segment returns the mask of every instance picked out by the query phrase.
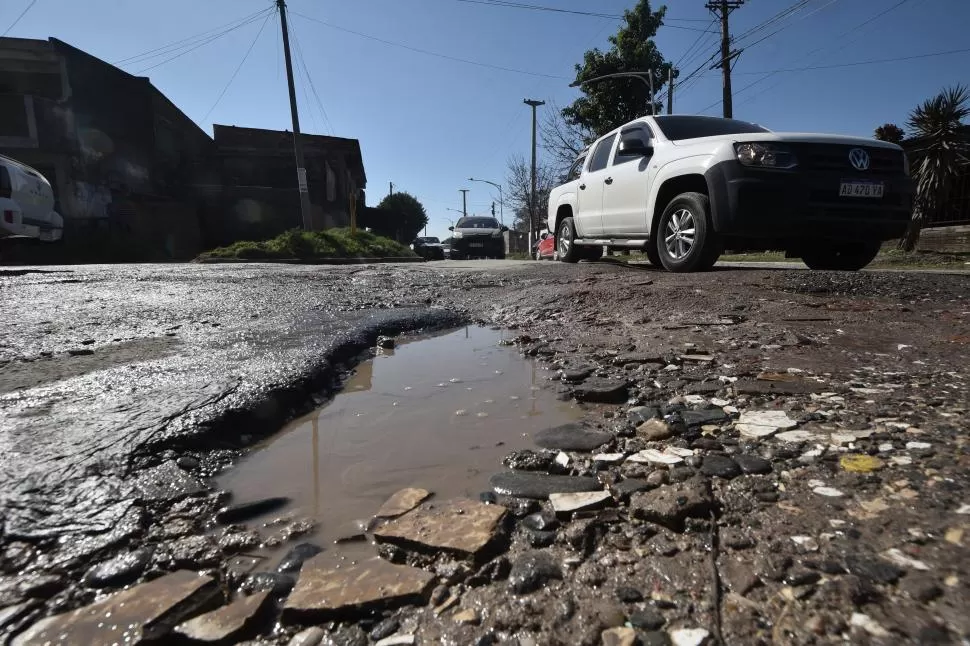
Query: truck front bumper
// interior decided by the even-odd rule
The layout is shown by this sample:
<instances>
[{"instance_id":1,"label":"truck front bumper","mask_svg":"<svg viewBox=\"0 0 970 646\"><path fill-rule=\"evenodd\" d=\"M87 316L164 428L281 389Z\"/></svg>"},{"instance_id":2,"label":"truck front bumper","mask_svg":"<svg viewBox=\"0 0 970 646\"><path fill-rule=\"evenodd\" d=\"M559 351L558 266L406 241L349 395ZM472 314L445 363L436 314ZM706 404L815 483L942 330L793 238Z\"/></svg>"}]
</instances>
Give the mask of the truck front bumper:
<instances>
[{"instance_id":1,"label":"truck front bumper","mask_svg":"<svg viewBox=\"0 0 970 646\"><path fill-rule=\"evenodd\" d=\"M906 175L871 175L867 173L843 173L836 171L775 170L746 167L734 160L712 166L705 174L709 189L713 222L716 231L726 237L783 240L826 239L844 241L883 241L901 237L906 229L912 213L914 182ZM883 182L884 192L881 198L839 197L840 186L843 181Z\"/></svg>"}]
</instances>

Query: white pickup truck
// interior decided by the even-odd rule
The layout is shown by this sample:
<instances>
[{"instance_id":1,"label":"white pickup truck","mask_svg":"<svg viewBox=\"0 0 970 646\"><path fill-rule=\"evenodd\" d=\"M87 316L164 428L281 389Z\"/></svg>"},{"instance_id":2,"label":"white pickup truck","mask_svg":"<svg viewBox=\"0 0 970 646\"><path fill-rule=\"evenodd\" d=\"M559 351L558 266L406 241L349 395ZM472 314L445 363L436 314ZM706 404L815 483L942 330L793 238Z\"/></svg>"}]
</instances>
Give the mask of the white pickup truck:
<instances>
[{"instance_id":1,"label":"white pickup truck","mask_svg":"<svg viewBox=\"0 0 970 646\"><path fill-rule=\"evenodd\" d=\"M556 256L566 262L598 258L605 249L643 249L652 263L678 273L710 269L725 248L738 251L786 250L786 256L800 258L812 269L859 270L876 256L882 241L902 237L911 215L914 189L905 155L898 145L876 140L830 135L773 132L752 123L711 117L671 115L639 118L601 137L576 159L563 184L551 190L547 223L556 234Z\"/></svg>"}]
</instances>

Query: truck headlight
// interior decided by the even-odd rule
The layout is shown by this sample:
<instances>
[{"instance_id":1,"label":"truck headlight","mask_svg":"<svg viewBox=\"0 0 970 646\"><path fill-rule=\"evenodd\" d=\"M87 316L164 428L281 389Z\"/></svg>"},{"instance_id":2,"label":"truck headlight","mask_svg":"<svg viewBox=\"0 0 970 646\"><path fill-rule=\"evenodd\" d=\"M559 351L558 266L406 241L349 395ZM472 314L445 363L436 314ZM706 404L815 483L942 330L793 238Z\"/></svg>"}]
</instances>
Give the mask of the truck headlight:
<instances>
[{"instance_id":1,"label":"truck headlight","mask_svg":"<svg viewBox=\"0 0 970 646\"><path fill-rule=\"evenodd\" d=\"M456 239L460 239L464 236L463 235L461 231L456 230L452 232L452 237Z\"/></svg>"},{"instance_id":2,"label":"truck headlight","mask_svg":"<svg viewBox=\"0 0 970 646\"><path fill-rule=\"evenodd\" d=\"M739 163L746 166L782 169L791 169L797 165L797 160L793 152L783 146L770 143L739 143L734 146Z\"/></svg>"}]
</instances>

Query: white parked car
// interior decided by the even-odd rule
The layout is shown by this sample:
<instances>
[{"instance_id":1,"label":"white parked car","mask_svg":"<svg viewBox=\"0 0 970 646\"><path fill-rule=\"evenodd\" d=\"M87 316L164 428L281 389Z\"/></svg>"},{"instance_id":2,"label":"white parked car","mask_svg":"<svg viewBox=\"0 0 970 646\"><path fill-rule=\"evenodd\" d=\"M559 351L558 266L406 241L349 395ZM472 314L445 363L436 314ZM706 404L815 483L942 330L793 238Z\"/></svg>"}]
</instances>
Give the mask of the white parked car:
<instances>
[{"instance_id":1,"label":"white parked car","mask_svg":"<svg viewBox=\"0 0 970 646\"><path fill-rule=\"evenodd\" d=\"M49 181L39 172L31 167L9 158L0 155L0 238L27 238L50 242L61 240L63 230L63 219L54 209L54 194Z\"/></svg>"},{"instance_id":2,"label":"white parked car","mask_svg":"<svg viewBox=\"0 0 970 646\"><path fill-rule=\"evenodd\" d=\"M598 258L605 248L644 250L653 264L679 273L712 268L724 248L740 251L785 250L788 257L800 257L812 269L860 270L876 256L883 241L901 238L911 217L914 189L905 155L899 146L882 141L834 135L775 133L753 123L710 117L671 115L639 118L601 137L577 158L564 183L550 193L548 221L556 233L557 257L566 262Z\"/></svg>"}]
</instances>

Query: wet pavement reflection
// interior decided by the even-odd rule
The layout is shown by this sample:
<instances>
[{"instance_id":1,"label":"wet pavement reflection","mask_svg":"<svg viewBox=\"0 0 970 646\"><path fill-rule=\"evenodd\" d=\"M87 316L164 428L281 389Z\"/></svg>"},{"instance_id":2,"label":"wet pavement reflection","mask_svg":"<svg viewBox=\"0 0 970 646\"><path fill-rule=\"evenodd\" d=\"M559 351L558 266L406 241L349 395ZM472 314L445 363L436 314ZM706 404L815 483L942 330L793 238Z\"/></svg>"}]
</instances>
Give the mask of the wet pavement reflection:
<instances>
[{"instance_id":1,"label":"wet pavement reflection","mask_svg":"<svg viewBox=\"0 0 970 646\"><path fill-rule=\"evenodd\" d=\"M323 545L359 532L359 522L369 520L387 498L403 487L421 487L444 499L459 496L475 497L488 488L488 476L501 469L501 460L510 450L532 447L530 436L539 430L578 419L581 413L571 402L558 401L547 383L548 372L537 369L534 361L523 359L514 348L499 345L508 333L480 327L467 327L444 335L401 342L395 350L381 349L375 358L361 364L332 402L306 416L296 420L217 479L218 487L231 491L238 502L285 495L293 500L291 511L318 521L314 540Z\"/></svg>"}]
</instances>

